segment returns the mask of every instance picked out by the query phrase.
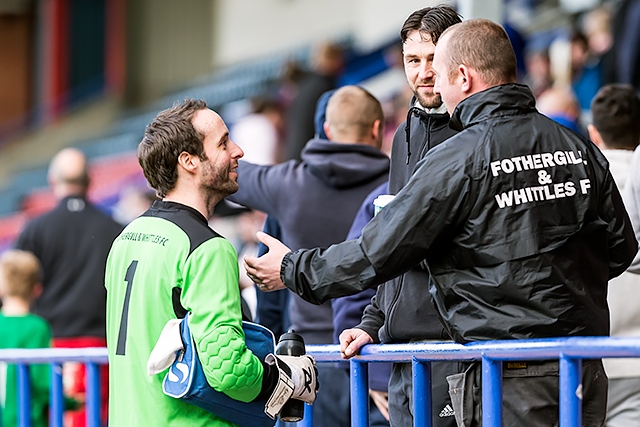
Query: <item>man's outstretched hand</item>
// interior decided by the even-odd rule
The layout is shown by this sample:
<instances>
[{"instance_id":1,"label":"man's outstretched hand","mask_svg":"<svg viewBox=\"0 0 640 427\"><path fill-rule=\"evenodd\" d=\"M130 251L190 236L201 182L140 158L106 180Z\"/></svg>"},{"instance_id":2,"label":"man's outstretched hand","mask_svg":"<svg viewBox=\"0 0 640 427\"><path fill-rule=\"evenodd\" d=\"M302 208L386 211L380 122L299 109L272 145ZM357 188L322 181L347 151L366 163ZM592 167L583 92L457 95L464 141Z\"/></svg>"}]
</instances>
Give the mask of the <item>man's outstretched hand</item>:
<instances>
[{"instance_id":1,"label":"man's outstretched hand","mask_svg":"<svg viewBox=\"0 0 640 427\"><path fill-rule=\"evenodd\" d=\"M244 264L248 277L258 286L261 291L266 292L278 290L286 288L280 277L281 266L284 256L291 250L277 239L263 232L258 232L256 235L259 241L268 247L269 251L259 258L250 256L244 256Z\"/></svg>"}]
</instances>

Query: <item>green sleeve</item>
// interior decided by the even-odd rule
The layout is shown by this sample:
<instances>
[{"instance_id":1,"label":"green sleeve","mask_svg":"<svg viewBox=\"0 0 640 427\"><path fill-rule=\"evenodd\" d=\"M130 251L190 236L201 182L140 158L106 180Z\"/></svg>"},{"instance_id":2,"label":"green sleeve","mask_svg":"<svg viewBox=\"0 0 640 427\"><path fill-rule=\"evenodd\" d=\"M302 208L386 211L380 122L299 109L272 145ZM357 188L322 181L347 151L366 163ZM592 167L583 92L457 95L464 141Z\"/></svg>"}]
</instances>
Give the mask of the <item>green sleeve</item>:
<instances>
[{"instance_id":1,"label":"green sleeve","mask_svg":"<svg viewBox=\"0 0 640 427\"><path fill-rule=\"evenodd\" d=\"M246 346L242 324L237 255L231 244L223 238L214 238L206 241L191 253L185 265L181 303L190 313L189 324L207 380L212 387L234 399L246 402L253 400L261 390L263 370L262 363Z\"/></svg>"}]
</instances>

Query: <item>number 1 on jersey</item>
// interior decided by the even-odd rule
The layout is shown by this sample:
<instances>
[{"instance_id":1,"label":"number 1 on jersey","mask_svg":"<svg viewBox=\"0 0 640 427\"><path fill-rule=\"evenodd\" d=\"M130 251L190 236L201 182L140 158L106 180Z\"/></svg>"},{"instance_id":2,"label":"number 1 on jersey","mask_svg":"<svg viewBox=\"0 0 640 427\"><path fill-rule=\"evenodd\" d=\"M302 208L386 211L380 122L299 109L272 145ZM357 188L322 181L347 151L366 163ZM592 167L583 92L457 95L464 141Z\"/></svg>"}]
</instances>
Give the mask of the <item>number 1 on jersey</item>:
<instances>
[{"instance_id":1,"label":"number 1 on jersey","mask_svg":"<svg viewBox=\"0 0 640 427\"><path fill-rule=\"evenodd\" d=\"M138 260L132 261L127 270L125 277L127 284L123 307L116 351L116 355L125 355L126 342L127 336L128 313L133 281L137 266Z\"/></svg>"}]
</instances>

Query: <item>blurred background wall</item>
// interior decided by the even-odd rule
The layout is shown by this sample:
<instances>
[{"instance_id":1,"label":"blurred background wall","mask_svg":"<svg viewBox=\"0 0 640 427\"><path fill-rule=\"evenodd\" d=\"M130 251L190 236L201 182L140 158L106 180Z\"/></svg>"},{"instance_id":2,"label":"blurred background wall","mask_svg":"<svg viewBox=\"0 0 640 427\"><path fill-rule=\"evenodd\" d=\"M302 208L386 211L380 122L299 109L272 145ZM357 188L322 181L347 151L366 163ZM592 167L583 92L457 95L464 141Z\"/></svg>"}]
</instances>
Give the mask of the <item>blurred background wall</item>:
<instances>
[{"instance_id":1,"label":"blurred background wall","mask_svg":"<svg viewBox=\"0 0 640 427\"><path fill-rule=\"evenodd\" d=\"M187 96L205 99L231 125L250 110L252 98L265 95L272 97L287 84L287 66L295 62L302 72L310 70L314 47L327 40L344 46L347 63L338 84L363 84L384 102L393 120L406 114L406 83L400 58L399 31L408 14L420 8L445 2L454 5L465 19L482 16L504 24L519 57L520 80L538 91L560 85L582 92L585 86L575 86L585 70L601 66L614 41L615 33L628 18L619 12L640 0L322 0L0 0L0 251L9 244L25 220L51 207L52 201L47 191L46 168L51 157L62 147L78 146L90 157L98 173L93 196L109 210L117 201L122 187L132 183L145 186L134 153L145 126L158 111ZM588 95L576 110L585 124L588 116ZM582 43L578 62L573 61L574 43ZM627 52L640 43L626 35Z\"/></svg>"}]
</instances>

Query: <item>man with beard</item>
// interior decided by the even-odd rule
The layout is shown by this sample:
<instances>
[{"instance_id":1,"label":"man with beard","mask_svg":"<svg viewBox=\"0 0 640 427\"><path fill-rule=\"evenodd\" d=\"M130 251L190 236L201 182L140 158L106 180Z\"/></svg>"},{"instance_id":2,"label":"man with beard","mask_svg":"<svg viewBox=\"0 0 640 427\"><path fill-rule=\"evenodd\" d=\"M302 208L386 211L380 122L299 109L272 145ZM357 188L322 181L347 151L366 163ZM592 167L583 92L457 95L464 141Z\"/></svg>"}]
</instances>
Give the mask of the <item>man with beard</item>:
<instances>
[{"instance_id":1,"label":"man with beard","mask_svg":"<svg viewBox=\"0 0 640 427\"><path fill-rule=\"evenodd\" d=\"M107 341L110 376L110 424L121 426L159 425L168 426L229 426L233 424L203 409L163 394L162 375L147 376L147 360L166 323L189 314L188 323L207 382L215 390L242 402L267 399L265 412L273 418L290 397L312 403L316 394L315 361L309 356L292 357L268 355L262 362L247 348L241 323L243 318L238 280L237 255L232 245L209 227L207 222L222 199L238 190L236 167L244 152L229 139L229 132L223 120L202 101L187 100L160 113L147 128L138 149L138 158L146 178L162 200L156 201L148 211L128 225L115 241L108 258L105 284L107 291Z\"/></svg>"},{"instance_id":2,"label":"man with beard","mask_svg":"<svg viewBox=\"0 0 640 427\"><path fill-rule=\"evenodd\" d=\"M434 92L435 74L432 68L434 50L440 36L448 27L462 21L453 7L445 5L433 6L414 11L404 23L400 33L403 45L403 61L407 80L414 94L406 121L399 126L395 133L393 140L389 181L389 192L394 195L403 188L413 174L416 164L423 159L427 152L457 132L448 127L449 116L439 94ZM352 357L364 345L370 343L402 343L426 340L437 341L450 340L439 319L426 288L429 281L429 272L417 264L402 276L379 286L377 290L369 289L355 295L336 299L333 303L334 311L344 316L344 311L364 313L360 324L343 332L340 338L343 349L350 345L345 357ZM410 363L397 363L393 365L389 385L388 410L391 423L396 426L413 425L412 367ZM457 363L442 362L433 364L432 390L433 394L433 426L446 427L456 425L451 407L446 376L457 371Z\"/></svg>"}]
</instances>

